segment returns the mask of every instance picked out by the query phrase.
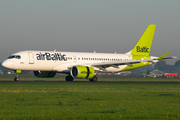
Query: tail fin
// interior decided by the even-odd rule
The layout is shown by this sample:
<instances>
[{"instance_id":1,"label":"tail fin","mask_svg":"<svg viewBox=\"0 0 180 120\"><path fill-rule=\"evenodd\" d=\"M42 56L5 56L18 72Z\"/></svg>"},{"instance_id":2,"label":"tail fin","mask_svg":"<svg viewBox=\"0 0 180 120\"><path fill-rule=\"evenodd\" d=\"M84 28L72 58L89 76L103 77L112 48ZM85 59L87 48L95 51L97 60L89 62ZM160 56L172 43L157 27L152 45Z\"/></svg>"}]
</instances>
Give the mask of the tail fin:
<instances>
[{"instance_id":1,"label":"tail fin","mask_svg":"<svg viewBox=\"0 0 180 120\"><path fill-rule=\"evenodd\" d=\"M152 25L149 25L139 40L134 47L129 53L128 51L128 54L135 55L140 55L149 56L150 51L152 42L153 40L153 38L156 26L155 24L150 24Z\"/></svg>"}]
</instances>

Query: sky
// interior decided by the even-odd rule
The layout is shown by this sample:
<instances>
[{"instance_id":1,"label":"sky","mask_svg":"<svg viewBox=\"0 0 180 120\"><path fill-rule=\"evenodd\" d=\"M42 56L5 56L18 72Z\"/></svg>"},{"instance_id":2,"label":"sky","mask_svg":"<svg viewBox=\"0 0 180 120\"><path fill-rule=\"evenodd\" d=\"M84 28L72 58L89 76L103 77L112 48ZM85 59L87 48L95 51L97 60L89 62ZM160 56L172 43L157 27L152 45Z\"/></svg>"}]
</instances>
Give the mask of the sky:
<instances>
[{"instance_id":1,"label":"sky","mask_svg":"<svg viewBox=\"0 0 180 120\"><path fill-rule=\"evenodd\" d=\"M156 29L151 49L150 55L155 56L160 56L169 51L171 52L167 56L175 56L179 58L172 60L167 60L167 63L173 65L175 61L179 60L180 56L179 52L180 40L180 17L179 13L180 9L180 0L1 0L0 3L0 62L2 62L10 55L16 52L26 50L48 50L52 51L56 49L58 51L91 52L96 51L101 53L105 52L106 53L124 53L128 52L132 49L143 33L149 24L157 24Z\"/></svg>"}]
</instances>

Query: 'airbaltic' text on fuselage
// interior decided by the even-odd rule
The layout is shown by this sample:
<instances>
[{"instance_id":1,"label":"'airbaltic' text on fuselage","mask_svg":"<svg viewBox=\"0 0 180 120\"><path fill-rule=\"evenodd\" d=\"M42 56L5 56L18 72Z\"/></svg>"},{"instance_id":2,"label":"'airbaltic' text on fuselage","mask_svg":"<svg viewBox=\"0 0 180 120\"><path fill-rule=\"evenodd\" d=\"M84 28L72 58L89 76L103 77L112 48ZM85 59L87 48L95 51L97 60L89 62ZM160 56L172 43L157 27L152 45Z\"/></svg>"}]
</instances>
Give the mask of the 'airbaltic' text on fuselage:
<instances>
[{"instance_id":1,"label":"'airbaltic' text on fuselage","mask_svg":"<svg viewBox=\"0 0 180 120\"><path fill-rule=\"evenodd\" d=\"M61 53L56 53L52 54L50 53L46 53L42 54L41 52L38 54L36 54L37 60L51 60L55 61L59 60L60 61L67 61L67 58L65 54L62 55Z\"/></svg>"},{"instance_id":2,"label":"'airbaltic' text on fuselage","mask_svg":"<svg viewBox=\"0 0 180 120\"><path fill-rule=\"evenodd\" d=\"M148 48L145 46L142 47L138 46L137 47L137 52L142 52L149 53L149 48Z\"/></svg>"}]
</instances>

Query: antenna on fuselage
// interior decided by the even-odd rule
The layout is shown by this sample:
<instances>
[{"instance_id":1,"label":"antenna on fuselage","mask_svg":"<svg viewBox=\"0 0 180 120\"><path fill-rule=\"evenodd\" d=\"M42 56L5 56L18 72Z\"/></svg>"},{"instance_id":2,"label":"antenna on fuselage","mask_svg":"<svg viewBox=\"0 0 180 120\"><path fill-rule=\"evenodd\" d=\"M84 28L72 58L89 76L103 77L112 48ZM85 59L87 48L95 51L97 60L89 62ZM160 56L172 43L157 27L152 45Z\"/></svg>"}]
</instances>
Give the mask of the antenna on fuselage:
<instances>
[{"instance_id":1,"label":"antenna on fuselage","mask_svg":"<svg viewBox=\"0 0 180 120\"><path fill-rule=\"evenodd\" d=\"M93 52L96 53L96 51Z\"/></svg>"},{"instance_id":2,"label":"antenna on fuselage","mask_svg":"<svg viewBox=\"0 0 180 120\"><path fill-rule=\"evenodd\" d=\"M53 51L56 52L56 49Z\"/></svg>"}]
</instances>

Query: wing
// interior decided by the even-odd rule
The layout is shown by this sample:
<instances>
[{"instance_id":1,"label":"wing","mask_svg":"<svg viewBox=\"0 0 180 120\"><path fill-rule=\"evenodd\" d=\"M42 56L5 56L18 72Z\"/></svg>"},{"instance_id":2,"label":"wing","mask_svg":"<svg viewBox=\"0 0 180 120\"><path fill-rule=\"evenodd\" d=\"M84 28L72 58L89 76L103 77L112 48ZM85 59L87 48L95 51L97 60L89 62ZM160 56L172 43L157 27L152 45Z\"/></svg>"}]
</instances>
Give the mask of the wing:
<instances>
[{"instance_id":1,"label":"wing","mask_svg":"<svg viewBox=\"0 0 180 120\"><path fill-rule=\"evenodd\" d=\"M148 59L144 60L129 60L119 61L109 62L99 63L95 63L91 64L91 66L99 68L105 68L109 67L120 68L117 66L122 65L134 66L132 65L134 64L144 62L153 62L153 59Z\"/></svg>"},{"instance_id":2,"label":"wing","mask_svg":"<svg viewBox=\"0 0 180 120\"><path fill-rule=\"evenodd\" d=\"M178 57L166 57L165 59L165 57L169 52L170 51L167 52L164 54L162 56L150 59L140 60L129 60L119 61L109 62L99 63L95 63L91 64L91 66L96 67L101 69L105 69L105 68L109 67L120 68L117 66L121 65L124 65L133 66L133 64L144 62L158 62L159 60L168 59L173 59Z\"/></svg>"}]
</instances>

